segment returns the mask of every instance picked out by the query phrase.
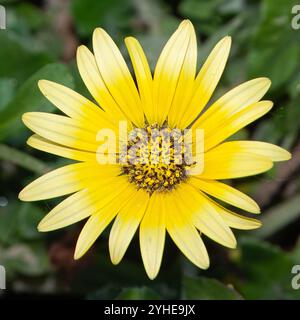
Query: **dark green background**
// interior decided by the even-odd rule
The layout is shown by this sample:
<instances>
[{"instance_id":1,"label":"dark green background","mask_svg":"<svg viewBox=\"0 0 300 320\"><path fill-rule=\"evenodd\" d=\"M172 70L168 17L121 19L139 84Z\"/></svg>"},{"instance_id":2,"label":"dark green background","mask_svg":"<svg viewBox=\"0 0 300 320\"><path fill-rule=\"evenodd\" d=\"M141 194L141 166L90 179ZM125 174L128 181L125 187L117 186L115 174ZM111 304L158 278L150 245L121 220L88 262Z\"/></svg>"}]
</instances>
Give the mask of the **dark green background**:
<instances>
[{"instance_id":1,"label":"dark green background","mask_svg":"<svg viewBox=\"0 0 300 320\"><path fill-rule=\"evenodd\" d=\"M300 170L300 31L291 28L292 8L298 1L284 0L223 0L202 1L196 0L126 0L21 1L7 0L0 2L7 9L7 30L0 30L0 252L0 262L7 270L7 291L0 291L0 296L14 296L19 295L72 297L96 299L110 298L133 299L152 298L217 299L300 299L300 290L291 289L292 266L300 263ZM101 25L111 34L128 60L123 40L125 36L134 35L141 41L153 67L163 44L184 17L191 19L197 32L199 48L199 65L219 39L225 35L232 35L233 44L227 67L213 99L238 84L255 77L266 76L272 80L272 86L266 98L275 101L275 106L269 114L237 134L235 138L262 140L278 144L293 152L293 160L277 165L271 172L256 177L236 180L233 185L254 197L262 207L264 227L258 231L235 232L239 239L238 250L230 250L219 246L205 238L211 258L211 268L207 271L201 271L184 258L171 241L167 239L162 267L158 277L153 281L148 280L141 261L137 236L133 241L123 261L117 267L111 264L108 254L108 230L104 233L86 256L77 262L73 260L74 248L82 223L48 234L37 233L36 227L38 222L60 199L35 203L21 203L17 198L18 192L31 180L50 169L65 164L66 160L34 150L25 143L30 134L20 120L22 113L34 110L56 112L55 108L37 90L37 80L43 78L59 82L73 88L89 97L79 77L74 59L76 47L82 43L91 47L92 30Z\"/></svg>"}]
</instances>

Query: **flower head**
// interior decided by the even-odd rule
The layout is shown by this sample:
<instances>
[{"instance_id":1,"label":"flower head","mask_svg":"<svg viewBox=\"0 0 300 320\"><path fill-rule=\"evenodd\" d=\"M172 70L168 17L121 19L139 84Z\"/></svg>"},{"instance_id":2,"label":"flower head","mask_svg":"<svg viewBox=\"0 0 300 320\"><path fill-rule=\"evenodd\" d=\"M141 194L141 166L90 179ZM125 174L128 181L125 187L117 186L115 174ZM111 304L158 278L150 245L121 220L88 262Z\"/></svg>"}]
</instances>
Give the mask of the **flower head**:
<instances>
[{"instance_id":1,"label":"flower head","mask_svg":"<svg viewBox=\"0 0 300 320\"><path fill-rule=\"evenodd\" d=\"M209 258L202 237L204 235L229 248L237 246L232 229L255 229L261 225L258 220L238 215L216 201L216 199L235 207L256 214L260 212L258 205L251 198L219 180L238 178L258 174L269 170L274 162L288 160L291 155L282 148L265 142L249 141L224 141L236 132L268 112L272 107L272 101L260 101L270 86L270 80L263 78L251 80L236 87L215 101L209 108L205 109L219 81L230 51L231 38L227 36L217 43L199 72L196 74L197 47L194 29L190 21L184 19L162 50L152 76L143 48L136 39L131 37L125 39L134 71L135 81L115 43L103 29L97 28L93 35L93 54L86 46L79 46L77 53L77 63L80 74L95 103L66 87L46 80L39 81L39 88L45 96L66 115L61 115L36 112L23 114L23 121L35 134L29 138L28 144L37 149L77 161L46 174L31 183L20 192L20 199L26 201L42 200L71 194L47 214L37 227L41 231L49 231L61 228L87 218L76 245L75 259L82 257L108 225L113 221L109 239L109 249L112 262L116 264L120 262L138 228L142 259L148 276L152 279L158 274L162 259L166 231L189 260L202 269L209 268Z\"/></svg>"}]
</instances>

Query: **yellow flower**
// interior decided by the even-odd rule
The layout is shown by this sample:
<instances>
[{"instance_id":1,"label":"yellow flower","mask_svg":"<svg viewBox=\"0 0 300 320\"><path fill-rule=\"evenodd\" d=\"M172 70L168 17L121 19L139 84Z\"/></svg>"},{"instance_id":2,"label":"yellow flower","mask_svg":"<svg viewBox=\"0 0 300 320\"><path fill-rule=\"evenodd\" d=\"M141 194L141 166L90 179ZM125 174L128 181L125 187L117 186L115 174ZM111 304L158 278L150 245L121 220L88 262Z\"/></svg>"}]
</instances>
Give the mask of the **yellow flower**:
<instances>
[{"instance_id":1,"label":"yellow flower","mask_svg":"<svg viewBox=\"0 0 300 320\"><path fill-rule=\"evenodd\" d=\"M86 86L99 106L68 88L46 80L39 81L39 88L45 96L66 115L61 115L36 112L23 114L23 121L35 134L29 138L28 144L37 149L77 161L46 174L31 183L20 192L19 198L24 201L34 201L72 194L48 213L38 226L39 231L49 231L64 227L86 218L88 219L80 234L75 251L75 259L82 257L106 227L114 220L109 239L110 260L115 264L119 263L138 228L142 259L148 276L152 279L157 276L162 260L166 231L185 256L198 267L205 269L209 267L209 257L202 239L204 235L229 248L236 247L236 241L231 229L256 229L262 224L257 220L239 215L222 206L210 197L252 213L260 213L258 205L249 196L218 180L237 178L258 174L269 170L274 162L288 160L291 154L280 147L265 142L247 141L223 141L239 130L268 112L272 107L272 101L260 101L270 86L268 78L259 78L243 83L216 100L208 109L204 110L221 76L229 54L231 38L226 36L216 45L196 76L197 47L195 33L191 21L185 20L180 24L163 49L152 76L144 51L138 41L130 36L125 41L133 66L136 82L133 78L117 46L103 29L97 28L93 35L93 54L86 46L79 46L77 53L77 63L80 74ZM185 128L191 128L192 133L202 128L204 134L202 159L192 162L185 160L180 164L175 161L177 150L174 142L169 144L170 162L162 161L167 149L163 148L161 136L152 152L154 163L127 161L135 157L127 151L142 141L144 146L139 150L146 160L150 158L149 140L156 129L170 132L175 129L181 134ZM115 163L101 163L98 157L100 141L98 134L101 129L112 130L120 138L120 124L125 122L130 130L136 128L145 129L146 139L125 139L125 162L120 161L120 152L103 151L107 157L118 155ZM203 170L195 174L190 173L197 164L203 164ZM192 134L192 149L195 156L197 142ZM123 143L119 140L117 148Z\"/></svg>"}]
</instances>

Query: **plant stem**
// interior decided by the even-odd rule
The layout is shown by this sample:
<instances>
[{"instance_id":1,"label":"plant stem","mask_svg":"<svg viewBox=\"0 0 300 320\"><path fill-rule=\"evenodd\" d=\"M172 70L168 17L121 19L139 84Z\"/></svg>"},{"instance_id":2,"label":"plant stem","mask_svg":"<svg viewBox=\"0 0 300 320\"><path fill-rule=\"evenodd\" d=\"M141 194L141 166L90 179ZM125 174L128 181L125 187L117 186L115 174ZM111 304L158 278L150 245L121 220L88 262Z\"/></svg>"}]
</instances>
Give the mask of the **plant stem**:
<instances>
[{"instance_id":1,"label":"plant stem","mask_svg":"<svg viewBox=\"0 0 300 320\"><path fill-rule=\"evenodd\" d=\"M50 170L51 169L48 165L41 161L23 152L3 144L0 144L0 159L9 161L14 163L15 164L32 171L39 174L43 174Z\"/></svg>"}]
</instances>

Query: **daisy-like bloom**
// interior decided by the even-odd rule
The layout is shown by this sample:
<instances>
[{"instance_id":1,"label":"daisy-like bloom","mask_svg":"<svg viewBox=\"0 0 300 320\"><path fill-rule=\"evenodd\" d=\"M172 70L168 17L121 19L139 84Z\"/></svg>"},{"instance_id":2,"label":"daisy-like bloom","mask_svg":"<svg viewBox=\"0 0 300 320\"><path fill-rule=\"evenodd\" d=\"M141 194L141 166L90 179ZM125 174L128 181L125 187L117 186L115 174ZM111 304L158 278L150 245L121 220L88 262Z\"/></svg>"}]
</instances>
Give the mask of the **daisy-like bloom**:
<instances>
[{"instance_id":1,"label":"daisy-like bloom","mask_svg":"<svg viewBox=\"0 0 300 320\"><path fill-rule=\"evenodd\" d=\"M39 81L39 88L46 97L66 115L51 114L40 112L30 112L23 115L24 124L35 133L28 140L29 145L39 150L77 161L46 174L31 183L20 192L19 198L24 201L34 201L72 194L50 211L39 224L38 229L43 232L58 229L88 218L78 238L74 256L76 260L84 255L107 226L113 221L109 239L109 251L112 262L116 265L120 262L138 228L142 260L148 276L152 279L157 276L161 264L166 232L189 260L202 269L209 268L209 259L202 234L229 248L236 248L236 241L231 228L248 230L261 227L258 220L240 215L224 207L224 203L255 214L261 211L252 198L219 180L238 178L258 174L271 169L273 162L288 160L291 154L280 147L265 142L249 141L224 141L239 130L267 113L272 107L272 101L260 100L271 86L268 78L257 78L241 84L218 99L205 110L224 69L230 50L231 38L227 36L218 42L196 76L197 44L193 26L190 21L184 19L162 50L152 76L143 48L135 38L129 37L124 40L134 69L134 80L119 50L108 34L101 27L95 30L93 36L93 54L86 46L79 46L77 53L77 63L80 74L95 103L66 87L46 80ZM193 133L200 128L204 133L204 145L202 154L203 170L197 174L189 174L191 167L198 163L189 164L186 160L179 164L174 160L175 146L170 144L171 159L167 164L161 160L161 139L158 143L158 156L155 163L141 163L129 162L101 163L97 156L99 148L99 130L107 128L120 137L119 122L126 122L129 129L138 128L144 129L148 139L155 130L165 129L169 133L173 128L180 132L189 127ZM127 148L137 146L143 139L128 139ZM195 138L192 134L192 144L195 151ZM106 150L107 157L113 155Z\"/></svg>"}]
</instances>

